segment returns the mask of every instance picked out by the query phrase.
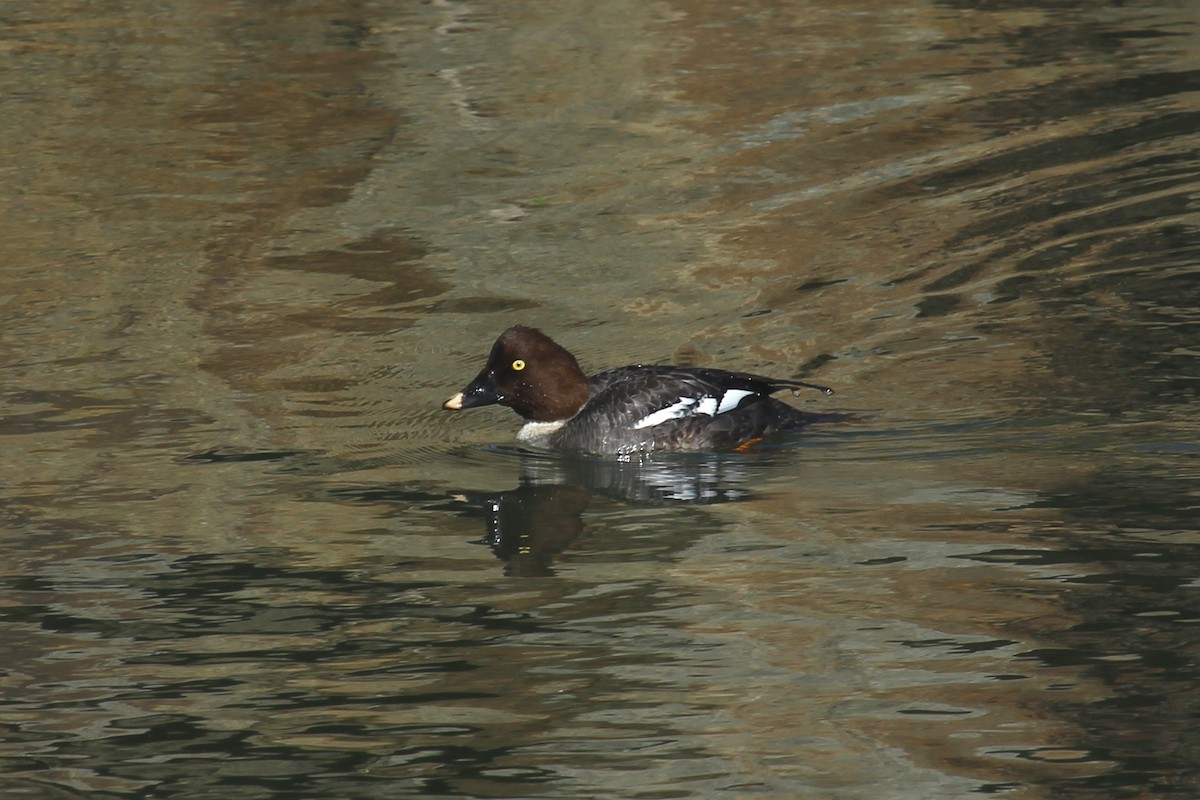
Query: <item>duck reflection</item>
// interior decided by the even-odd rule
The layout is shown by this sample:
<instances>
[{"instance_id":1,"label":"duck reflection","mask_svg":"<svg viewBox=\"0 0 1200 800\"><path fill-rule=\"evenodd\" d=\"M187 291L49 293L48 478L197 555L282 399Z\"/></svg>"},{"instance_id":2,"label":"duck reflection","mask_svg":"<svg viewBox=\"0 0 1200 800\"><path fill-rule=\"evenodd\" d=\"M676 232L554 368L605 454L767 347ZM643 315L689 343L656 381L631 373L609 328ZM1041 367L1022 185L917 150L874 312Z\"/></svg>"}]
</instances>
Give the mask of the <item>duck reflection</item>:
<instances>
[{"instance_id":1,"label":"duck reflection","mask_svg":"<svg viewBox=\"0 0 1200 800\"><path fill-rule=\"evenodd\" d=\"M499 559L505 562L505 574L512 576L544 576L553 574L552 559L564 550L584 532L582 514L590 502L591 496L588 491L579 486L523 484L512 490L498 493L480 501L484 508L486 532L483 541Z\"/></svg>"},{"instance_id":2,"label":"duck reflection","mask_svg":"<svg viewBox=\"0 0 1200 800\"><path fill-rule=\"evenodd\" d=\"M688 454L653 460L618 461L578 457L559 459L531 455L522 459L519 483L514 489L485 494L468 494L465 499L483 510L486 532L483 541L504 564L506 576L540 576L553 575L553 560L585 532L583 513L597 494L634 506L658 506L715 504L749 498L747 466L741 454Z\"/></svg>"}]
</instances>

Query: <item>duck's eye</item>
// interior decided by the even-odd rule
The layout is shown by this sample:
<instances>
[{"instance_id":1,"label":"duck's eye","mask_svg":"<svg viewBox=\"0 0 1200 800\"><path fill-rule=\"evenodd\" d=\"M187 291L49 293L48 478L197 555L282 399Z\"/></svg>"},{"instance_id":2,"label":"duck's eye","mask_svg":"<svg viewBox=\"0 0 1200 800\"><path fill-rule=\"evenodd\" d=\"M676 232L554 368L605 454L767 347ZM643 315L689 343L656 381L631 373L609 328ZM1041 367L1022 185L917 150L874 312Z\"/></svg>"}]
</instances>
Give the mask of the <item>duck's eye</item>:
<instances>
[{"instance_id":1,"label":"duck's eye","mask_svg":"<svg viewBox=\"0 0 1200 800\"><path fill-rule=\"evenodd\" d=\"M525 360L518 359L512 362L512 366L513 370L518 371L523 370L526 366Z\"/></svg>"}]
</instances>

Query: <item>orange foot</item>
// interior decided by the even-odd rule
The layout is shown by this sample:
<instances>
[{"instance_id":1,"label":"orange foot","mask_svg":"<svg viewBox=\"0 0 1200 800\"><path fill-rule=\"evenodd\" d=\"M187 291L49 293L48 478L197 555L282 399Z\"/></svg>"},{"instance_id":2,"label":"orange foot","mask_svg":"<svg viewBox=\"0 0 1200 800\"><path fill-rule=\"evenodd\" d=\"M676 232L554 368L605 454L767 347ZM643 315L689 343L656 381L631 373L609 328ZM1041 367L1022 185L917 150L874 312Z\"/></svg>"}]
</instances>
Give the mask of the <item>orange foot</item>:
<instances>
[{"instance_id":1,"label":"orange foot","mask_svg":"<svg viewBox=\"0 0 1200 800\"><path fill-rule=\"evenodd\" d=\"M764 441L764 437L758 437L749 440L739 445L734 449L735 451L744 452L749 450L756 445Z\"/></svg>"}]
</instances>

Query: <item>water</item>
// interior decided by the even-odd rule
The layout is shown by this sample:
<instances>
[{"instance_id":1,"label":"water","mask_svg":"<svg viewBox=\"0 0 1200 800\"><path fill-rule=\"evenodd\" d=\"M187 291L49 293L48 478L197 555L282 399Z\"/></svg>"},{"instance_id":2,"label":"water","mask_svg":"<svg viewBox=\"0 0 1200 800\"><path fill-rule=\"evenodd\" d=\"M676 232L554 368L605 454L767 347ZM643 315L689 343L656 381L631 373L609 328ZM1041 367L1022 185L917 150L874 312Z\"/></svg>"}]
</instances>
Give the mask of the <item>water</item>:
<instances>
[{"instance_id":1,"label":"water","mask_svg":"<svg viewBox=\"0 0 1200 800\"><path fill-rule=\"evenodd\" d=\"M0 794L7 798L737 797L820 798L1168 798L1197 794L1197 274L1198 18L1188 4L523 3L141 2L15 4L3 13L2 389ZM500 408L447 415L438 406L475 374L494 336L514 321L544 327L593 370L636 361L670 361L807 377L839 392L792 399L803 408L859 417L748 453L618 463L524 452L511 441L518 420Z\"/></svg>"}]
</instances>

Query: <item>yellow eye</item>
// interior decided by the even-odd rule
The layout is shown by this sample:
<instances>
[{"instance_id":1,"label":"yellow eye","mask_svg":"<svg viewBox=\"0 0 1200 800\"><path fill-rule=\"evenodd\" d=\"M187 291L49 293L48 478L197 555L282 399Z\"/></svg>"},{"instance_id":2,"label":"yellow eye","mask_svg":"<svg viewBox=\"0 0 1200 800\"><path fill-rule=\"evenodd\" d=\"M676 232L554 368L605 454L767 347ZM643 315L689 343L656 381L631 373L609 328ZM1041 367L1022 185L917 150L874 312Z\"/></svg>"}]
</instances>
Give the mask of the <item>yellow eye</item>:
<instances>
[{"instance_id":1,"label":"yellow eye","mask_svg":"<svg viewBox=\"0 0 1200 800\"><path fill-rule=\"evenodd\" d=\"M526 365L525 361L518 359L512 363L512 368L517 371L520 371L524 369Z\"/></svg>"}]
</instances>

